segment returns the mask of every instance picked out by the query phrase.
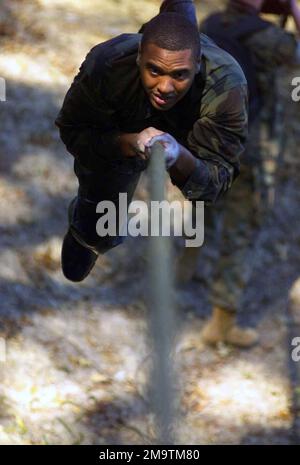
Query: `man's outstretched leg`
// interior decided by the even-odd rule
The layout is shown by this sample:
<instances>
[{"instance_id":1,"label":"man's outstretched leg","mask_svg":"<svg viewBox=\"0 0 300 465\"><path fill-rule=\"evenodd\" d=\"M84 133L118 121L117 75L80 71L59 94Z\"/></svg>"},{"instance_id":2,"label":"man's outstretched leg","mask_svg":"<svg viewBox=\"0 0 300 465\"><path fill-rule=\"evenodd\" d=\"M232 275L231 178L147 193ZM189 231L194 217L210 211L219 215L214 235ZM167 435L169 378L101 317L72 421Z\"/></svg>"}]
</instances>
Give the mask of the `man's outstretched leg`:
<instances>
[{"instance_id":1,"label":"man's outstretched leg","mask_svg":"<svg viewBox=\"0 0 300 465\"><path fill-rule=\"evenodd\" d=\"M164 0L160 7L159 13L176 13L184 15L190 21L198 26L198 24L194 2L193 0ZM139 33L143 33L145 27L147 23L146 23L139 29Z\"/></svg>"},{"instance_id":2,"label":"man's outstretched leg","mask_svg":"<svg viewBox=\"0 0 300 465\"><path fill-rule=\"evenodd\" d=\"M114 204L116 211L116 215L117 231L123 226L118 224L119 212L119 193L123 193L127 194L127 209L131 201L140 176L140 172L146 167L146 163L140 160L126 160L111 164L107 164L95 172L87 169L75 161L75 172L79 181L79 186L78 195L72 201L69 207L69 228L64 238L61 257L63 274L69 280L75 282L79 282L83 280L87 277L94 266L99 255L101 255L120 244L124 241L124 236L99 236L96 229L97 223L101 215L96 213L96 208L99 202L104 201L110 201Z\"/></svg>"},{"instance_id":3,"label":"man's outstretched leg","mask_svg":"<svg viewBox=\"0 0 300 465\"><path fill-rule=\"evenodd\" d=\"M189 20L197 25L197 21L195 5L193 0L164 0L160 8L160 13L168 12L172 12L182 14Z\"/></svg>"},{"instance_id":4,"label":"man's outstretched leg","mask_svg":"<svg viewBox=\"0 0 300 465\"><path fill-rule=\"evenodd\" d=\"M69 206L68 216L69 218L69 228L65 236L63 241L61 257L62 269L64 276L69 280L75 282L79 282L86 278L92 269L98 257L98 253L87 246L87 244L83 245L79 235L74 236L74 231L72 232L71 226L73 221L74 215L76 211L77 197L75 197Z\"/></svg>"}]
</instances>

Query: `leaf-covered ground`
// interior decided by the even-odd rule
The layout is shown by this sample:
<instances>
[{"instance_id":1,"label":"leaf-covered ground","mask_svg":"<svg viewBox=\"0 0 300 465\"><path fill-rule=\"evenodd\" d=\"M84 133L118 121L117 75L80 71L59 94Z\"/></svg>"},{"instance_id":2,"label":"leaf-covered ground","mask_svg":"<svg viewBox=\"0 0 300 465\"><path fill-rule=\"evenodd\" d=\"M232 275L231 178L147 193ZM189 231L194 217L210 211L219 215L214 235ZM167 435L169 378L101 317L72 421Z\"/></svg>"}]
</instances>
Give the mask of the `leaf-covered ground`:
<instances>
[{"instance_id":1,"label":"leaf-covered ground","mask_svg":"<svg viewBox=\"0 0 300 465\"><path fill-rule=\"evenodd\" d=\"M75 285L65 280L60 270L60 246L67 225L66 212L68 203L77 190L71 159L59 141L54 121L64 95L85 55L93 45L122 32L132 32L157 12L159 1L109 0L3 0L0 7L0 74L7 82L7 102L1 102L0 156L0 337L6 341L6 362L0 362L0 444L144 444L153 441L153 418L149 412L145 386L149 352L145 338L147 322L144 297L146 275L145 240L129 238L126 243L101 259L89 278L83 284ZM299 404L298 364L291 361L291 338L300 335L300 297L299 274L300 244L299 140L300 130L297 106L290 98L292 76L299 75L298 69L282 76L282 100L287 102L283 125L287 142L286 155L279 179L278 201L273 218L266 223L260 241L260 261L256 264L245 300L244 321L256 325L261 335L261 344L246 352L222 346L215 350L204 347L198 335L209 313L205 286L201 278L201 262L198 278L176 292L177 307L180 315L175 358L179 367L180 403L178 407L177 442L181 444L288 444L299 442L298 408ZM199 16L221 3L202 1ZM143 180L136 196L145 198L145 184Z\"/></svg>"}]
</instances>

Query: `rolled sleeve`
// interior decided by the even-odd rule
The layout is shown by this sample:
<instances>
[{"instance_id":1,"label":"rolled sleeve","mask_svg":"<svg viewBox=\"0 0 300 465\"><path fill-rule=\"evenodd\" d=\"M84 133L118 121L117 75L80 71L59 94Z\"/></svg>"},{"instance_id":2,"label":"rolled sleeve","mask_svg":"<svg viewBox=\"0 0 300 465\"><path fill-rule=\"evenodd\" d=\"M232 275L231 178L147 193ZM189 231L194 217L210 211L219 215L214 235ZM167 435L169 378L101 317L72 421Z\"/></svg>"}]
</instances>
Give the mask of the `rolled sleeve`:
<instances>
[{"instance_id":1,"label":"rolled sleeve","mask_svg":"<svg viewBox=\"0 0 300 465\"><path fill-rule=\"evenodd\" d=\"M209 172L205 164L200 159L196 159L196 166L194 170L184 185L181 189L181 191L185 197L189 200L197 200L202 197L207 191L207 187L209 183L210 179Z\"/></svg>"},{"instance_id":2,"label":"rolled sleeve","mask_svg":"<svg viewBox=\"0 0 300 465\"><path fill-rule=\"evenodd\" d=\"M246 86L239 86L211 99L209 105L207 105L206 110L196 122L188 138L188 145L190 150L197 157L197 166L182 189L183 194L188 198L202 200L213 203L224 193L229 189L233 181L239 173L240 161L240 157L244 151L248 130L248 107L247 90Z\"/></svg>"}]
</instances>

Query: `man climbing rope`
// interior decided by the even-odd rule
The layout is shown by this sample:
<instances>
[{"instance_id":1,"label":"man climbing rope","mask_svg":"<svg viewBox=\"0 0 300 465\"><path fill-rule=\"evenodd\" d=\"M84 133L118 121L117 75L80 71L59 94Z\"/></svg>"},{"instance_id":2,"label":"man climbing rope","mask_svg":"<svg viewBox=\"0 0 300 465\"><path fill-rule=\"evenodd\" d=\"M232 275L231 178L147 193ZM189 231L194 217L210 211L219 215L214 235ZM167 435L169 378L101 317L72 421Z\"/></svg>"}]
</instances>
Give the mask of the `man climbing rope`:
<instances>
[{"instance_id":1,"label":"man climbing rope","mask_svg":"<svg viewBox=\"0 0 300 465\"><path fill-rule=\"evenodd\" d=\"M99 237L96 232L96 223L99 217L95 209L101 200L111 200L117 205L120 192L127 193L130 202L142 171L146 169L153 142L160 141L165 147L166 167L172 181L182 192L187 199L214 202L228 190L239 172L239 158L243 151L247 133L247 85L242 71L235 61L205 36L199 34L193 1L167 0L161 5L160 14L144 25L140 34L124 34L96 46L88 54L65 97L62 108L56 120L62 140L74 158L75 173L79 182L78 194L69 206L69 228L63 242L62 253L62 267L65 277L72 281L81 281L87 276L95 264L97 257L121 243L123 237L115 236Z\"/></svg>"}]
</instances>

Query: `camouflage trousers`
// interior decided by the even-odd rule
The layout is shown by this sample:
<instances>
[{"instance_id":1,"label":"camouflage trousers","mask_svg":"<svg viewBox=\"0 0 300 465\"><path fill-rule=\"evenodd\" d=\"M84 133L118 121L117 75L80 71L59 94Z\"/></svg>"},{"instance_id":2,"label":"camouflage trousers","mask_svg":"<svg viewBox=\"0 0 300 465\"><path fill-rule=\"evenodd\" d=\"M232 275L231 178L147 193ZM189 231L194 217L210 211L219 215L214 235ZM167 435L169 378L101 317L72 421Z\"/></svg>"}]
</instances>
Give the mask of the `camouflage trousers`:
<instances>
[{"instance_id":1,"label":"camouflage trousers","mask_svg":"<svg viewBox=\"0 0 300 465\"><path fill-rule=\"evenodd\" d=\"M211 248L212 252L211 256L214 263L211 267L209 282L210 293L209 300L213 306L218 306L230 311L236 312L241 310L241 301L243 293L251 275L253 261L252 256L255 242L261 222L261 218L259 214L255 189L255 171L250 165L243 165L239 176L228 193L216 205L205 208L205 241L202 249Z\"/></svg>"},{"instance_id":2,"label":"camouflage trousers","mask_svg":"<svg viewBox=\"0 0 300 465\"><path fill-rule=\"evenodd\" d=\"M217 306L233 312L242 311L242 298L246 287L251 277L256 256L257 237L268 212L269 206L266 196L266 176L271 177L268 171L270 164L264 162L270 158L270 146L262 144L261 134L262 126L260 120L251 131L240 174L226 195L215 204L205 208L205 238L203 246L198 250L199 258L202 264L201 268L201 279L205 281L209 290L209 300L212 306ZM193 254L192 250L186 253Z\"/></svg>"},{"instance_id":3,"label":"camouflage trousers","mask_svg":"<svg viewBox=\"0 0 300 465\"><path fill-rule=\"evenodd\" d=\"M253 263L253 252L263 216L259 212L256 191L256 176L255 167L246 164L241 167L240 174L226 195L215 204L205 207L204 244L199 248L185 248L180 255L177 268L177 275L178 283L187 281L197 272L197 277L203 282L208 291L208 297L211 304L236 313L241 309L241 299L250 277Z\"/></svg>"}]
</instances>

